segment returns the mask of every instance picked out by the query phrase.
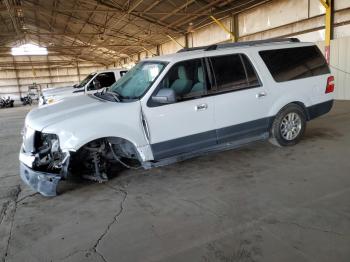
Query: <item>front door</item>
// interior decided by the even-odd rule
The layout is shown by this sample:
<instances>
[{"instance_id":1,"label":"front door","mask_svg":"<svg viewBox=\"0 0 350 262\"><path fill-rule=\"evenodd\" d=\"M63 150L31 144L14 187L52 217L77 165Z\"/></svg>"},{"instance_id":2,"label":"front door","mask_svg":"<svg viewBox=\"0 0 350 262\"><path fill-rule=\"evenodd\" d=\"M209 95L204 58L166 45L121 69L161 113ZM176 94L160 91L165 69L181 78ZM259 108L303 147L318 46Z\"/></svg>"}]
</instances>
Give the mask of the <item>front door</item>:
<instances>
[{"instance_id":1,"label":"front door","mask_svg":"<svg viewBox=\"0 0 350 262\"><path fill-rule=\"evenodd\" d=\"M194 152L201 149L209 147L217 143L214 121L214 106L213 97L206 97L208 87L209 83L204 65L202 59L195 59L182 62L175 64L167 73L155 91L153 95L157 93L159 89L170 88L175 91L177 99L177 103L167 104L158 104L149 100L143 107L143 113L148 126L150 143L155 160L163 159L187 153Z\"/></svg>"}]
</instances>

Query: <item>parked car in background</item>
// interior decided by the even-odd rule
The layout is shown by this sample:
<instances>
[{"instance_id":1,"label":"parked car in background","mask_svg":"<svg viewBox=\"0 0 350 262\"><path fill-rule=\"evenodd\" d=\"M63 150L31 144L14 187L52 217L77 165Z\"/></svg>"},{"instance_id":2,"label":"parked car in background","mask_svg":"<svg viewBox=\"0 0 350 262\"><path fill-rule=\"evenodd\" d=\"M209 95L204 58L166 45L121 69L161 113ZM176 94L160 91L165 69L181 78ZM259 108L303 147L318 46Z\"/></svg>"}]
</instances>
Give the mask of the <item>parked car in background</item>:
<instances>
[{"instance_id":1,"label":"parked car in background","mask_svg":"<svg viewBox=\"0 0 350 262\"><path fill-rule=\"evenodd\" d=\"M280 146L292 146L299 142L303 135L308 121L327 113L331 110L333 103L334 79L324 58L317 46L312 43L301 43L295 39L275 39L277 40L246 42L218 45L184 50L175 54L147 59L139 63L122 78L108 89L78 99L70 98L51 106L32 110L26 117L22 148L20 152L20 173L23 180L35 190L47 196L56 195L56 187L60 180L76 175L101 182L106 181L113 165L120 165L130 168L149 168L164 165L210 152L231 149L258 140L269 140L274 144Z\"/></svg>"},{"instance_id":2,"label":"parked car in background","mask_svg":"<svg viewBox=\"0 0 350 262\"><path fill-rule=\"evenodd\" d=\"M127 71L126 69L110 69L106 70L94 72L90 74L80 83L73 86L57 88L44 89L39 99L39 107L43 105L51 104L59 101L66 97L85 94L91 94L100 90L113 84L123 76Z\"/></svg>"}]
</instances>

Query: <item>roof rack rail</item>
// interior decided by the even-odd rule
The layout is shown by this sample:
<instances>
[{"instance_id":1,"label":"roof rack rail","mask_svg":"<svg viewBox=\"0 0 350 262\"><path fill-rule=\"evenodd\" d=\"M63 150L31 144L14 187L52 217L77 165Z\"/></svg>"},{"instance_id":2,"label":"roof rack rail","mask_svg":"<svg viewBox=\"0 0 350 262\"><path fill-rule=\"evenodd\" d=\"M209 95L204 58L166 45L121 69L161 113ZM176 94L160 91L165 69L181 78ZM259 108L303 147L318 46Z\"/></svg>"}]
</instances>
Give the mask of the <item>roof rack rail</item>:
<instances>
[{"instance_id":1,"label":"roof rack rail","mask_svg":"<svg viewBox=\"0 0 350 262\"><path fill-rule=\"evenodd\" d=\"M176 53L178 53L192 51L200 50L204 50L210 47L210 45L206 46L195 47L189 48L183 48Z\"/></svg>"},{"instance_id":2,"label":"roof rack rail","mask_svg":"<svg viewBox=\"0 0 350 262\"><path fill-rule=\"evenodd\" d=\"M273 43L281 43L285 42L292 43L297 43L301 41L297 38L273 38L271 39L264 40L250 41L231 43L219 44L217 44L206 46L190 48L184 48L178 51L178 53L198 50L209 51L220 49L236 47L247 46L252 46L264 44Z\"/></svg>"}]
</instances>

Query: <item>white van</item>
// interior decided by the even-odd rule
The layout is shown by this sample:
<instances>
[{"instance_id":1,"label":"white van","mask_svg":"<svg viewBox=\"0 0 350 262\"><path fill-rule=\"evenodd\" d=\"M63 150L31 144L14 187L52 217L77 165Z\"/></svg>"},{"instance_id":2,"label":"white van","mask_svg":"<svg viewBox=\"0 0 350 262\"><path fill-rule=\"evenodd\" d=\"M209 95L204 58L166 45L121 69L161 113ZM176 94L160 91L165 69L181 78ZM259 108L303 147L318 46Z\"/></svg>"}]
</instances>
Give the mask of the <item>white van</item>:
<instances>
[{"instance_id":1,"label":"white van","mask_svg":"<svg viewBox=\"0 0 350 262\"><path fill-rule=\"evenodd\" d=\"M79 99L71 98L51 106L32 110L26 117L23 145L20 152L20 173L23 180L35 190L47 196L56 195L56 187L59 181L76 174L101 182L106 181L110 168L116 165L132 168L148 168L168 164L205 153L233 148L258 140L269 140L278 146L290 146L296 144L303 136L307 122L330 111L333 103L334 79L322 54L314 43L301 43L296 39L276 39L271 40L218 45L184 50L176 54L150 58L139 63L106 91L99 92Z\"/></svg>"},{"instance_id":2,"label":"white van","mask_svg":"<svg viewBox=\"0 0 350 262\"><path fill-rule=\"evenodd\" d=\"M39 107L43 105L51 104L59 101L66 97L85 94L91 94L106 87L110 86L123 76L128 71L125 69L107 69L109 70L104 70L91 73L83 80L80 83L73 86L57 88L51 88L42 90L42 93L39 99Z\"/></svg>"}]
</instances>

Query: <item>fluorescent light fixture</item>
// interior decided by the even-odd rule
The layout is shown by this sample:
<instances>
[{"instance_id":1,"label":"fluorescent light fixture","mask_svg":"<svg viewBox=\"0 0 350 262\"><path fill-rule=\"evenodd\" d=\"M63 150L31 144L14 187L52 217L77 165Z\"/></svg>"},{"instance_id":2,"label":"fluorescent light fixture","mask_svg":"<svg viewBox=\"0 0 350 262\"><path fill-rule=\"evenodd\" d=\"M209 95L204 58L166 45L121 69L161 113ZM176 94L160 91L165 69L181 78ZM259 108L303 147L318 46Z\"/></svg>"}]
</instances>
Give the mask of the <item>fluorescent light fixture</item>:
<instances>
[{"instance_id":1,"label":"fluorescent light fixture","mask_svg":"<svg viewBox=\"0 0 350 262\"><path fill-rule=\"evenodd\" d=\"M13 47L11 50L12 55L14 56L33 55L47 55L48 53L47 48L38 46L33 44L25 44L18 47Z\"/></svg>"}]
</instances>

